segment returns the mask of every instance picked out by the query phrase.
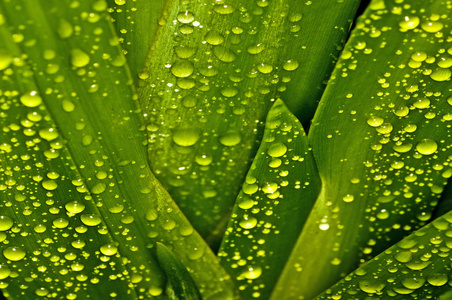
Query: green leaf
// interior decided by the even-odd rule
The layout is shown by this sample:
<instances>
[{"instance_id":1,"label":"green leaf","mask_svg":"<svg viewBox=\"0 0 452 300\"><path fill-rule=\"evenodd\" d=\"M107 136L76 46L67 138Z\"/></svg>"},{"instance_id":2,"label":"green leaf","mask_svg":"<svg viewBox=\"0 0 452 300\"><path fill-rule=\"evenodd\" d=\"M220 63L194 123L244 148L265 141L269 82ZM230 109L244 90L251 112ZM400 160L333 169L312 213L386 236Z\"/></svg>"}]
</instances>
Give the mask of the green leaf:
<instances>
[{"instance_id":1,"label":"green leaf","mask_svg":"<svg viewBox=\"0 0 452 300\"><path fill-rule=\"evenodd\" d=\"M183 299L192 300L202 299L198 289L193 279L185 267L169 249L164 245L158 242L156 250L158 260L161 266L165 272L167 276L168 280L166 289L169 299L178 300L178 299L185 300Z\"/></svg>"},{"instance_id":2,"label":"green leaf","mask_svg":"<svg viewBox=\"0 0 452 300\"><path fill-rule=\"evenodd\" d=\"M296 295L311 298L344 276L364 260L376 255L411 231L423 225L431 216L451 172L450 155L452 142L451 127L452 114L450 80L452 60L452 44L445 37L452 20L446 17L450 12L450 6L444 1L413 2L409 7L402 6L396 1L385 1L377 0L372 2L356 25L326 89L309 133L309 138L322 181L322 190L273 295L273 299L288 299Z\"/></svg>"},{"instance_id":3,"label":"green leaf","mask_svg":"<svg viewBox=\"0 0 452 300\"><path fill-rule=\"evenodd\" d=\"M449 181L443 193L442 194L433 216L435 216L432 218L436 218L450 211L452 211L452 180L449 180Z\"/></svg>"},{"instance_id":4,"label":"green leaf","mask_svg":"<svg viewBox=\"0 0 452 300\"><path fill-rule=\"evenodd\" d=\"M308 145L307 138L299 121L291 113L281 100L277 100L270 110L266 122L266 126L261 145L246 178L245 182L235 204L228 227L218 254L223 265L236 282L243 299L268 299L276 282L309 214L320 189L320 182L311 151Z\"/></svg>"},{"instance_id":5,"label":"green leaf","mask_svg":"<svg viewBox=\"0 0 452 300\"><path fill-rule=\"evenodd\" d=\"M1 109L0 180L1 203L0 240L1 286L11 299L34 299L38 295L65 299L106 298L129 299L161 297L165 284L165 277L154 255L148 250L157 242L165 242L190 270L205 299L221 294L232 297L234 292L232 283L214 255L188 222L148 168L144 132L132 83L125 66L125 60L111 26L105 1L88 2L23 0L0 2L1 75L0 92Z\"/></svg>"},{"instance_id":6,"label":"green leaf","mask_svg":"<svg viewBox=\"0 0 452 300\"><path fill-rule=\"evenodd\" d=\"M306 108L306 112L314 107L323 82L338 50L336 46L347 35L350 19L360 2L355 0L343 1L322 1L325 6L316 3L291 0L277 1L245 1L241 0L219 1L168 1L166 20L147 61L147 77L140 85L140 101L148 122L147 127L149 135L149 156L152 169L200 234L210 240L213 232L223 232L217 226L225 225L234 201L253 157L258 147L258 143L263 131L264 120L272 101L280 97L287 99L299 111ZM311 91L301 99L292 95L300 88ZM292 47L285 47L289 42ZM326 13L330 18L324 19ZM311 33L315 27L316 34Z\"/></svg>"},{"instance_id":7,"label":"green leaf","mask_svg":"<svg viewBox=\"0 0 452 300\"><path fill-rule=\"evenodd\" d=\"M131 71L132 77L134 81L138 81L138 76L140 72L144 67L146 58L151 47L151 45L158 31L158 22L164 11L166 0L108 0L110 11L116 31L120 39L123 51L126 55L127 61Z\"/></svg>"},{"instance_id":8,"label":"green leaf","mask_svg":"<svg viewBox=\"0 0 452 300\"><path fill-rule=\"evenodd\" d=\"M367 299L367 297L382 299L450 299L450 294L452 287L452 268L450 262L450 252L452 248L452 213L449 213L427 225L388 249L370 261L364 264L318 297L315 299ZM439 297L445 294L444 298Z\"/></svg>"}]
</instances>

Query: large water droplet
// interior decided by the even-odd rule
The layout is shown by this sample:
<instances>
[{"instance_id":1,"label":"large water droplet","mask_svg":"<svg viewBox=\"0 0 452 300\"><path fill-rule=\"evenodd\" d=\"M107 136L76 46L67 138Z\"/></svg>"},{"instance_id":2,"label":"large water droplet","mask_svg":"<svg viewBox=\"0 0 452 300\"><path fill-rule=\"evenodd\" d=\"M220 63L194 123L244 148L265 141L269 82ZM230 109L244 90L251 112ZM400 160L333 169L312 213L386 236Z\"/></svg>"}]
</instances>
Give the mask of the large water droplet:
<instances>
[{"instance_id":1,"label":"large water droplet","mask_svg":"<svg viewBox=\"0 0 452 300\"><path fill-rule=\"evenodd\" d=\"M26 255L26 251L19 247L13 246L11 247L6 248L3 250L3 254L6 259L13 261L18 261L23 259Z\"/></svg>"},{"instance_id":2,"label":"large water droplet","mask_svg":"<svg viewBox=\"0 0 452 300\"><path fill-rule=\"evenodd\" d=\"M436 152L437 148L438 148L437 144L434 140L428 139L422 139L416 146L416 150L421 154L426 155L430 155Z\"/></svg>"},{"instance_id":3,"label":"large water droplet","mask_svg":"<svg viewBox=\"0 0 452 300\"><path fill-rule=\"evenodd\" d=\"M197 143L200 137L200 132L192 128L179 128L174 131L173 134L172 138L175 144L176 144L183 147L187 147L192 146Z\"/></svg>"},{"instance_id":4,"label":"large water droplet","mask_svg":"<svg viewBox=\"0 0 452 300\"><path fill-rule=\"evenodd\" d=\"M0 231L6 231L10 229L12 227L14 223L12 219L10 217L6 216L0 216Z\"/></svg>"}]
</instances>

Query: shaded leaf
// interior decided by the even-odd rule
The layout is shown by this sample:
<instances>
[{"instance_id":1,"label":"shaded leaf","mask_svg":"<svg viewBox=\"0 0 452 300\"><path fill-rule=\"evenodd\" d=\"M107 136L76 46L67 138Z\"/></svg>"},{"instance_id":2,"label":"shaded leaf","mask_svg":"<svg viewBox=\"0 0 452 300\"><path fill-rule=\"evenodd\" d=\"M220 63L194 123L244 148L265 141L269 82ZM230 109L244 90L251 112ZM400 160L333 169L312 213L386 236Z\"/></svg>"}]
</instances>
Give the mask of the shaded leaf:
<instances>
[{"instance_id":1,"label":"shaded leaf","mask_svg":"<svg viewBox=\"0 0 452 300\"><path fill-rule=\"evenodd\" d=\"M167 288L166 288L169 299L183 299L192 300L201 299L201 296L197 287L193 279L185 267L169 249L164 245L160 243L157 243L156 254L161 267L162 267L165 272L168 279Z\"/></svg>"},{"instance_id":2,"label":"shaded leaf","mask_svg":"<svg viewBox=\"0 0 452 300\"><path fill-rule=\"evenodd\" d=\"M3 270L11 270L2 274L2 287L13 299L31 299L42 293L56 298L81 299L89 297L131 299L161 297L165 284L165 277L155 257L147 250L158 241L167 243L190 269L205 298L219 294L230 295L234 293L232 283L211 252L152 174L147 164L144 133L131 80L125 66L125 60L111 27L105 1L87 2L26 0L28 1L1 1L0 6L0 36L2 48L1 115L2 132L0 180L2 222L0 262Z\"/></svg>"},{"instance_id":3,"label":"shaded leaf","mask_svg":"<svg viewBox=\"0 0 452 300\"><path fill-rule=\"evenodd\" d=\"M147 77L140 85L140 101L148 122L147 129L149 136L149 155L152 169L201 235L210 240L212 232L223 232L216 224L225 225L235 198L254 154L263 131L263 122L272 101L294 89L293 94L300 88L311 91L301 99L290 94L283 98L299 110L313 108L325 77L338 50L336 46L344 38L359 1L322 1L323 4L291 0L277 1L248 1L238 0L216 1L172 1L168 2L166 19L147 62ZM292 47L285 47L288 42Z\"/></svg>"},{"instance_id":4,"label":"shaded leaf","mask_svg":"<svg viewBox=\"0 0 452 300\"><path fill-rule=\"evenodd\" d=\"M450 252L452 248L452 212L443 216L410 235L395 245L391 247L370 261L365 263L345 278L321 295L315 299L364 299L368 297L384 299L450 299L450 294L452 287L452 268L450 262ZM439 297L444 294L444 298Z\"/></svg>"},{"instance_id":5,"label":"shaded leaf","mask_svg":"<svg viewBox=\"0 0 452 300\"><path fill-rule=\"evenodd\" d=\"M138 81L138 75L145 65L145 61L155 36L158 30L158 21L162 16L166 0L108 0L110 11L116 31L120 39L122 48L126 56L134 81Z\"/></svg>"},{"instance_id":6,"label":"shaded leaf","mask_svg":"<svg viewBox=\"0 0 452 300\"><path fill-rule=\"evenodd\" d=\"M374 0L358 21L337 65L316 113L309 135L310 142L323 184L322 190L281 278L273 299L288 299L296 295L311 298L357 267L358 263L374 256L429 220L451 172L451 135L452 105L450 83L452 61L449 31L452 20L446 17L450 12L450 6L445 0L414 2L408 7L403 6L397 1Z\"/></svg>"},{"instance_id":7,"label":"shaded leaf","mask_svg":"<svg viewBox=\"0 0 452 300\"><path fill-rule=\"evenodd\" d=\"M307 142L307 138L300 123L290 112L281 100L277 100L271 108L267 117L265 130L262 142L235 204L230 221L218 254L223 265L236 282L243 299L268 299L273 287L277 280L316 199L320 188L320 182L310 148Z\"/></svg>"}]
</instances>

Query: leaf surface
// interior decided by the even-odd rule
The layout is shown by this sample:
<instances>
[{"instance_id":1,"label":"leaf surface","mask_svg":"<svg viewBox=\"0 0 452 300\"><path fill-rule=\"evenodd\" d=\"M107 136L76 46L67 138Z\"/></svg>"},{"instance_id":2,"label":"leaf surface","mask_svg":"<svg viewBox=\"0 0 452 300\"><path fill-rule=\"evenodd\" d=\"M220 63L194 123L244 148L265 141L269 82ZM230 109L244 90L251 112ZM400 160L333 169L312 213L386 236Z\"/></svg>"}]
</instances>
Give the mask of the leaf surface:
<instances>
[{"instance_id":1,"label":"leaf surface","mask_svg":"<svg viewBox=\"0 0 452 300\"><path fill-rule=\"evenodd\" d=\"M268 299L277 280L317 197L320 187L320 180L317 173L311 150L308 145L307 138L300 123L280 99L273 104L267 117L265 130L262 142L237 199L224 237L218 254L223 265L236 282L243 299Z\"/></svg>"},{"instance_id":2,"label":"leaf surface","mask_svg":"<svg viewBox=\"0 0 452 300\"><path fill-rule=\"evenodd\" d=\"M328 84L317 111L309 135L309 139L322 181L322 190L275 291L272 299L290 299L296 295L311 298L325 289L355 268L360 263L374 256L429 220L447 181L451 174L451 136L452 106L450 82L452 61L452 47L449 30L452 20L446 17L450 12L450 6L445 0L414 2L405 7L397 1L383 1L377 0L372 2L357 23Z\"/></svg>"},{"instance_id":3,"label":"leaf surface","mask_svg":"<svg viewBox=\"0 0 452 300\"><path fill-rule=\"evenodd\" d=\"M194 278L206 299L219 293L230 296L234 293L232 283L214 255L180 212L178 208L148 168L144 133L132 81L126 69L125 60L111 26L105 1L86 2L25 0L0 2L1 73L1 158L1 250L2 286L10 299L35 299L36 295L72 299L96 298L103 299L115 298L128 299L163 297L165 277L155 257L150 250L157 241L167 243L194 274Z\"/></svg>"},{"instance_id":4,"label":"leaf surface","mask_svg":"<svg viewBox=\"0 0 452 300\"><path fill-rule=\"evenodd\" d=\"M151 45L157 33L159 25L158 23L163 14L166 0L108 0L110 11L117 34L120 39L123 52L125 53L132 77L134 81L138 81L138 76L144 67L146 58L151 47Z\"/></svg>"},{"instance_id":5,"label":"leaf surface","mask_svg":"<svg viewBox=\"0 0 452 300\"><path fill-rule=\"evenodd\" d=\"M439 299L443 300L450 299L452 288L452 268L450 262L450 252L452 248L452 213L448 213L413 233L360 267L315 299L364 299L368 297L384 299Z\"/></svg>"},{"instance_id":6,"label":"leaf surface","mask_svg":"<svg viewBox=\"0 0 452 300\"><path fill-rule=\"evenodd\" d=\"M148 122L147 127L149 134L149 158L154 172L201 235L210 240L213 232L221 234L222 229L215 226L224 226L262 135L264 120L273 100L280 97L286 100L289 106L305 113L307 118L315 104L323 82L338 50L336 47L346 35L353 15L359 3L355 0L343 1L302 2L293 0L275 1L250 1L236 0L214 1L181 1L173 0L168 2L166 18L147 62L147 73L143 73L143 81L140 85L140 101ZM299 92L303 100L293 95Z\"/></svg>"},{"instance_id":7,"label":"leaf surface","mask_svg":"<svg viewBox=\"0 0 452 300\"><path fill-rule=\"evenodd\" d=\"M161 243L157 243L157 247L156 252L158 260L160 264L164 270L166 274L168 279L167 286L167 294L169 299L194 300L198 300L202 299L198 289L195 283L189 273L185 267L169 249Z\"/></svg>"}]
</instances>

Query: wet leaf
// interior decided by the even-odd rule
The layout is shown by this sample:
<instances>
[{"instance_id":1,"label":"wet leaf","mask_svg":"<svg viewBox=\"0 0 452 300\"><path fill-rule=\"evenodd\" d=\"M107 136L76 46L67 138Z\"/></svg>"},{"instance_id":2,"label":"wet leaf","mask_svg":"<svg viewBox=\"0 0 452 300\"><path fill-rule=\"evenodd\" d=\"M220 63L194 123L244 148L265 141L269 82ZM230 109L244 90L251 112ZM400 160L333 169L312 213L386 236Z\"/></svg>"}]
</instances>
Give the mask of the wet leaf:
<instances>
[{"instance_id":1,"label":"wet leaf","mask_svg":"<svg viewBox=\"0 0 452 300\"><path fill-rule=\"evenodd\" d=\"M149 134L149 156L153 170L197 230L209 240L216 240L212 235L223 232L218 227L224 226L247 170L256 151L263 131L264 119L272 102L279 96L308 120L322 89L323 84L342 40L346 35L359 1L324 1L317 3L290 0L278 1L245 1L239 0L217 1L169 1L167 13L160 35L147 61L147 71L142 74L140 100L147 119L147 130Z\"/></svg>"},{"instance_id":2,"label":"wet leaf","mask_svg":"<svg viewBox=\"0 0 452 300\"><path fill-rule=\"evenodd\" d=\"M362 261L371 258L429 220L446 183L451 174L451 135L452 105L450 83L452 60L452 47L448 34L452 20L447 17L450 12L450 5L445 1L412 2L409 6L400 5L398 1L386 1L374 0L358 21L335 69L321 101L309 133L309 138L322 180L322 190L281 278L272 299L288 299L296 295L311 298L352 270ZM323 227L324 222L330 226Z\"/></svg>"},{"instance_id":3,"label":"wet leaf","mask_svg":"<svg viewBox=\"0 0 452 300\"><path fill-rule=\"evenodd\" d=\"M131 79L126 69L125 60L111 26L104 1L88 2L27 0L23 1L1 1L0 6L0 44L2 80L0 84L0 112L2 129L0 137L0 192L2 197L0 223L0 258L1 288L13 299L30 299L38 296L71 299L120 299L161 298L165 284L165 277L154 255L148 250L157 242L163 242L171 247L185 265L193 272L193 276L205 298L234 294L232 283L208 247L194 230L148 168L144 132Z\"/></svg>"},{"instance_id":4,"label":"wet leaf","mask_svg":"<svg viewBox=\"0 0 452 300\"><path fill-rule=\"evenodd\" d=\"M368 297L373 297L383 299L450 299L450 293L452 285L452 268L450 264L450 252L452 248L452 213L448 213L422 228L388 249L373 259L367 262L315 299L364 299Z\"/></svg>"},{"instance_id":5,"label":"wet leaf","mask_svg":"<svg viewBox=\"0 0 452 300\"><path fill-rule=\"evenodd\" d=\"M166 1L164 0L108 0L110 11L110 15L112 16L113 24L120 39L122 48L126 56L134 82L138 80L138 75L144 67L146 58L151 47L153 41L157 33L159 24L159 19L161 19Z\"/></svg>"},{"instance_id":6,"label":"wet leaf","mask_svg":"<svg viewBox=\"0 0 452 300\"><path fill-rule=\"evenodd\" d=\"M277 100L269 112L266 122L266 126L262 142L234 206L231 219L218 254L223 265L236 282L243 299L268 299L277 280L317 197L320 187L320 182L307 138L299 121L294 117L281 100Z\"/></svg>"},{"instance_id":7,"label":"wet leaf","mask_svg":"<svg viewBox=\"0 0 452 300\"><path fill-rule=\"evenodd\" d=\"M193 279L185 267L169 249L164 245L158 242L156 251L158 260L161 266L165 272L167 276L168 280L166 289L168 297L175 300L182 299L193 300L202 299L198 289Z\"/></svg>"}]
</instances>

